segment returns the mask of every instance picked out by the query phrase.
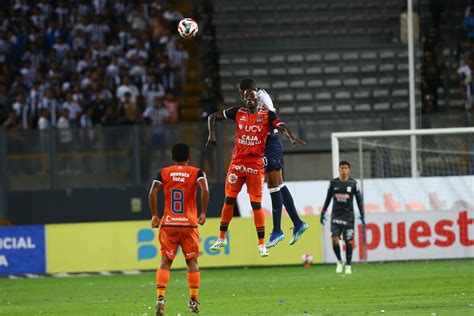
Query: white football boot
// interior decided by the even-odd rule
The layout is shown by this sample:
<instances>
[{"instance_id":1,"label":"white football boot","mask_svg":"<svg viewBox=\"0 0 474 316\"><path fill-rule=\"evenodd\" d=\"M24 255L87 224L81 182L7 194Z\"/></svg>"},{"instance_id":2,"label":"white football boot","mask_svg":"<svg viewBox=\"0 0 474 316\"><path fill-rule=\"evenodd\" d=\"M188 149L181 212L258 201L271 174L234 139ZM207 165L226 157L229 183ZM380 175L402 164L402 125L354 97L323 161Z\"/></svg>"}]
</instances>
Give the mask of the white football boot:
<instances>
[{"instance_id":1,"label":"white football boot","mask_svg":"<svg viewBox=\"0 0 474 316\"><path fill-rule=\"evenodd\" d=\"M344 264L342 261L338 261L337 264L336 269L336 273L341 273L343 272Z\"/></svg>"}]
</instances>

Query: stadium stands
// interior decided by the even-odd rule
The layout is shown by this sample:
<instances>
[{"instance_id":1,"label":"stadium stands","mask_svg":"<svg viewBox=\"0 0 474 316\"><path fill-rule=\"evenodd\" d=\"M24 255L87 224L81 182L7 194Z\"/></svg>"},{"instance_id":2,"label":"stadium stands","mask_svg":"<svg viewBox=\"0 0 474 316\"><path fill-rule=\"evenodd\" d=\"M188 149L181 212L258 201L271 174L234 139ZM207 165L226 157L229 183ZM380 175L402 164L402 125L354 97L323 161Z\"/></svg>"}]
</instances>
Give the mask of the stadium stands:
<instances>
[{"instance_id":1,"label":"stadium stands","mask_svg":"<svg viewBox=\"0 0 474 316\"><path fill-rule=\"evenodd\" d=\"M320 117L358 113L362 115L367 112L408 112L408 56L406 44L399 43L401 3L395 0L377 1L356 1L352 3L338 0L316 2L307 0L289 1L250 1L216 2L216 24L218 44L222 52L220 62L223 95L227 104L232 104L240 100L236 88L238 80L244 77L254 77L262 88L268 89L281 110L281 113L294 115L313 113ZM443 50L443 58L446 64L445 79L438 89L438 95L447 96L438 100L440 106L458 106L462 103L455 76L457 64L455 48L451 45ZM417 50L417 68L420 69L422 52ZM418 101L421 94L417 91Z\"/></svg>"}]
</instances>

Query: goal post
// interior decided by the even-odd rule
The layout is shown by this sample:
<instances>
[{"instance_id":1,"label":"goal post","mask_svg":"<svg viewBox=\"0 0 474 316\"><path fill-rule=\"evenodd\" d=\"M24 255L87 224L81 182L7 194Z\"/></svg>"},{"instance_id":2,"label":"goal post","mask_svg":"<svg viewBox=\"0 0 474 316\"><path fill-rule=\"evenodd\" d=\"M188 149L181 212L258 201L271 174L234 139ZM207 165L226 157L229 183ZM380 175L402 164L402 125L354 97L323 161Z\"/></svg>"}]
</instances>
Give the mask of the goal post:
<instances>
[{"instance_id":1,"label":"goal post","mask_svg":"<svg viewBox=\"0 0 474 316\"><path fill-rule=\"evenodd\" d=\"M406 130L376 131L346 132L331 133L332 155L332 163L333 177L338 177L338 167L340 160L349 160L358 173L353 176L360 178L411 177L474 174L474 127L466 127L464 128L449 128ZM417 146L413 147L413 137Z\"/></svg>"}]
</instances>

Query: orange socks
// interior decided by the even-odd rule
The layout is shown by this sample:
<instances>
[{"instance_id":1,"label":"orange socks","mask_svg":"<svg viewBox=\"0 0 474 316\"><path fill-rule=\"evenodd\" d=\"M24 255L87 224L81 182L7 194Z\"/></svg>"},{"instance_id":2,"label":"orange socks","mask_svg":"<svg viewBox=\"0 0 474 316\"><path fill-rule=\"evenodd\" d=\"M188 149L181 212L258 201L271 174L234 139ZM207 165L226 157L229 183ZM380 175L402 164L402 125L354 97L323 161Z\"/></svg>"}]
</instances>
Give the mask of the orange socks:
<instances>
[{"instance_id":1,"label":"orange socks","mask_svg":"<svg viewBox=\"0 0 474 316\"><path fill-rule=\"evenodd\" d=\"M199 271L197 272L188 272L187 274L187 278L190 291L190 298L196 301L198 300L198 295L200 283L200 273Z\"/></svg>"},{"instance_id":2,"label":"orange socks","mask_svg":"<svg viewBox=\"0 0 474 316\"><path fill-rule=\"evenodd\" d=\"M258 244L261 245L265 244L265 216L264 212L262 208L253 211L254 217L254 222L256 227L258 239Z\"/></svg>"},{"instance_id":3,"label":"orange socks","mask_svg":"<svg viewBox=\"0 0 474 316\"><path fill-rule=\"evenodd\" d=\"M219 238L224 239L226 238L226 233L230 222L233 216L234 209L234 205L232 205L224 203L224 205L221 212L221 218L220 229Z\"/></svg>"},{"instance_id":4,"label":"orange socks","mask_svg":"<svg viewBox=\"0 0 474 316\"><path fill-rule=\"evenodd\" d=\"M161 296L165 298L166 287L169 280L170 274L170 270L160 269L158 269L156 275L156 281L157 289L156 294L157 298Z\"/></svg>"}]
</instances>

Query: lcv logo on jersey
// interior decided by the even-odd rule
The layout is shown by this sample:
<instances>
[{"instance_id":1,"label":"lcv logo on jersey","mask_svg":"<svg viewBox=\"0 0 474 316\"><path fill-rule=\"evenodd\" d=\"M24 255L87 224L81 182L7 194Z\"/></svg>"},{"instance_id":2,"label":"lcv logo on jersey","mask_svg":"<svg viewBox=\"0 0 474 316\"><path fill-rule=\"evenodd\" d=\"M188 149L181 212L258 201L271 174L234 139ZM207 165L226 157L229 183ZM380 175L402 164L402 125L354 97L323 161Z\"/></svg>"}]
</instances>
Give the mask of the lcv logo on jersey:
<instances>
[{"instance_id":1,"label":"lcv logo on jersey","mask_svg":"<svg viewBox=\"0 0 474 316\"><path fill-rule=\"evenodd\" d=\"M247 125L239 124L239 129L248 132L254 132L252 133L261 132L263 130L263 126L253 125Z\"/></svg>"},{"instance_id":2,"label":"lcv logo on jersey","mask_svg":"<svg viewBox=\"0 0 474 316\"><path fill-rule=\"evenodd\" d=\"M137 257L138 261L154 259L158 256L159 250L159 246L156 241L155 231L152 229L146 228L144 229L140 229L137 234L137 241L138 245L137 252ZM226 256L230 254L230 231L227 234L227 240L228 244L222 249L218 251L211 251L210 248L215 241L219 237L215 236L209 236L205 238L199 238L200 246L200 256L207 255L213 256L220 255L224 255ZM181 248L179 247L176 255L179 255L181 252Z\"/></svg>"}]
</instances>

